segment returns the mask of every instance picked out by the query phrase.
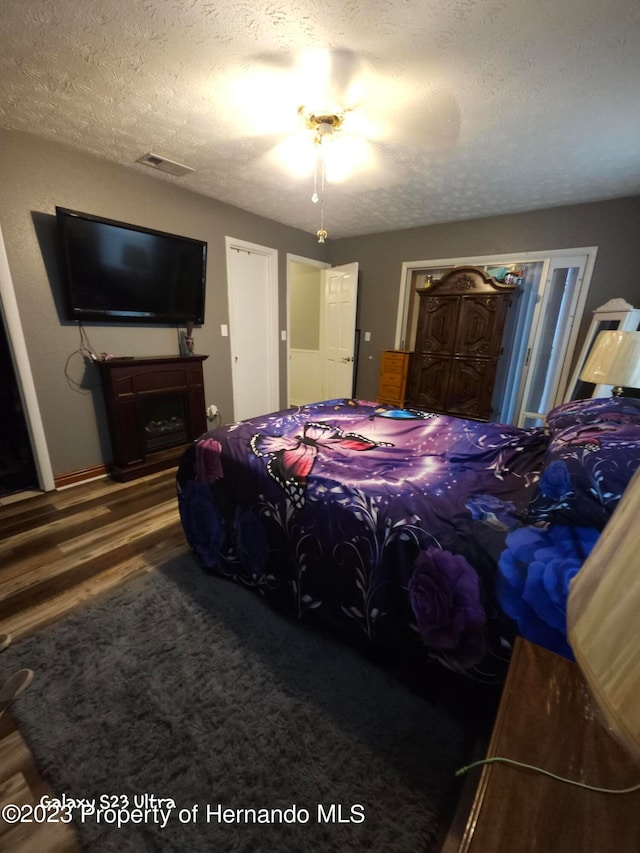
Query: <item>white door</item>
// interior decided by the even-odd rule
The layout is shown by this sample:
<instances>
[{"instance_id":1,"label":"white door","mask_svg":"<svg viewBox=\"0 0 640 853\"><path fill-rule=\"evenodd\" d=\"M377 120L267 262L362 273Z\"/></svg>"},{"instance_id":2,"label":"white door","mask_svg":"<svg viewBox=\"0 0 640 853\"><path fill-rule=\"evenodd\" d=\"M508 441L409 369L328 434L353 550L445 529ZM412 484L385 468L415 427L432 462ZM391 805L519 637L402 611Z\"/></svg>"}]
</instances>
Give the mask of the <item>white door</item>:
<instances>
[{"instance_id":1,"label":"white door","mask_svg":"<svg viewBox=\"0 0 640 853\"><path fill-rule=\"evenodd\" d=\"M578 305L584 301L583 283L587 257L583 256L554 258L549 266L539 305L533 320L522 378L523 390L519 408L518 426L529 427L542 425L547 412L560 401L568 365L568 360L572 350L568 343L574 334L574 326Z\"/></svg>"},{"instance_id":2,"label":"white door","mask_svg":"<svg viewBox=\"0 0 640 853\"><path fill-rule=\"evenodd\" d=\"M346 265L331 268L322 271L324 303L322 317L323 390L325 399L348 398L352 397L355 354L355 334L357 299L358 263L351 263Z\"/></svg>"},{"instance_id":3,"label":"white door","mask_svg":"<svg viewBox=\"0 0 640 853\"><path fill-rule=\"evenodd\" d=\"M244 420L279 410L278 366L278 304L277 251L226 237L227 274L234 411L234 420Z\"/></svg>"}]
</instances>

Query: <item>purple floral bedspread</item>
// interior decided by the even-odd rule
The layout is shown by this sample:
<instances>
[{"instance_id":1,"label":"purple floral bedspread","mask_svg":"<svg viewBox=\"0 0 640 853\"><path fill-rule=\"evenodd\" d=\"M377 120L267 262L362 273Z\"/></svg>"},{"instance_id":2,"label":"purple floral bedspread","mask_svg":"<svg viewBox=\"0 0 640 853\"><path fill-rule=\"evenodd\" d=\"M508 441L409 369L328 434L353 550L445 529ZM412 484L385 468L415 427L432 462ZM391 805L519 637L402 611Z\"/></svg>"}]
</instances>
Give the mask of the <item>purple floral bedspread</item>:
<instances>
[{"instance_id":1,"label":"purple floral bedspread","mask_svg":"<svg viewBox=\"0 0 640 853\"><path fill-rule=\"evenodd\" d=\"M498 563L509 532L526 526L526 514L550 439L544 429L526 429L387 407L355 400L334 400L287 410L210 431L185 453L178 472L179 509L186 536L204 568L258 591L272 603L301 619L316 621L353 638L434 660L479 679L491 679L502 673L515 623L497 600Z\"/></svg>"},{"instance_id":2,"label":"purple floral bedspread","mask_svg":"<svg viewBox=\"0 0 640 853\"><path fill-rule=\"evenodd\" d=\"M571 581L584 563L640 463L640 398L613 398L572 401L549 412L544 429L527 430L351 400L333 400L279 412L214 430L201 437L184 455L177 476L179 509L186 537L205 569L254 589L273 604L300 619L316 621L354 639L399 651L418 660L434 660L476 679L491 680L503 674L515 632L566 657L573 657L566 636L566 603Z\"/></svg>"},{"instance_id":3,"label":"purple floral bedspread","mask_svg":"<svg viewBox=\"0 0 640 853\"><path fill-rule=\"evenodd\" d=\"M519 631L528 639L567 657L573 657L566 635L566 603L571 581L581 568L619 502L623 493L640 464L640 398L609 397L574 401L561 405L549 412L546 418L549 441L539 478L522 525L509 532L498 564L497 593L501 607L517 623Z\"/></svg>"}]
</instances>

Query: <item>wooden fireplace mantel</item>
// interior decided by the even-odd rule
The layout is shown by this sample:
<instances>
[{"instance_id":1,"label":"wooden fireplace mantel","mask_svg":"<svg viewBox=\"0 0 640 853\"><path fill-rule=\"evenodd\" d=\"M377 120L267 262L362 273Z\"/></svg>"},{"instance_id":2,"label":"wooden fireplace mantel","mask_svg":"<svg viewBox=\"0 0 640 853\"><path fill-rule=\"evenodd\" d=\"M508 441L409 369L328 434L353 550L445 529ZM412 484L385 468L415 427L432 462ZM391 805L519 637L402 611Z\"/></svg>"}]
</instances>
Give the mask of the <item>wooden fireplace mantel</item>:
<instances>
[{"instance_id":1,"label":"wooden fireplace mantel","mask_svg":"<svg viewBox=\"0 0 640 853\"><path fill-rule=\"evenodd\" d=\"M176 465L186 446L207 430L207 426L202 365L207 355L129 358L112 358L98 362L102 383L114 459L109 471L113 478L120 481L126 481ZM178 431L150 441L148 432L149 410L158 405L174 406L180 415Z\"/></svg>"}]
</instances>

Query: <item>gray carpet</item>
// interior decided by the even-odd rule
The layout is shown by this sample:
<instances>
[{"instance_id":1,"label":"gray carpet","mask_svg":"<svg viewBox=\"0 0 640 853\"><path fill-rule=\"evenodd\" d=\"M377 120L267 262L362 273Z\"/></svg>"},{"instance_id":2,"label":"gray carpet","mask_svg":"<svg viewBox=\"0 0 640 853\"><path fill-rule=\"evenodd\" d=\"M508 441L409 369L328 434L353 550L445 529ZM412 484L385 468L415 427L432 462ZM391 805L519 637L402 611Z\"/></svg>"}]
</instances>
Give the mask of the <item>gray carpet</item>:
<instances>
[{"instance_id":1,"label":"gray carpet","mask_svg":"<svg viewBox=\"0 0 640 853\"><path fill-rule=\"evenodd\" d=\"M58 793L85 799L110 797L101 804L116 808L75 822L82 840L91 851L201 851L263 853L314 851L375 851L409 853L433 851L454 784L454 771L464 760L464 727L439 704L415 694L377 664L321 633L293 623L271 610L254 593L202 573L190 555L167 564L156 574L136 580L72 616L10 647L0 658L2 677L21 665L35 669L34 682L13 708L42 772ZM132 803L152 808L156 802L138 797L143 793L176 801L164 828L149 812L145 823L116 828L117 808L130 801L120 817L131 815ZM235 810L283 810L282 819L291 818L296 807L296 822L258 823L241 811L239 821L221 822L216 806ZM256 811L256 820L272 815Z\"/></svg>"}]
</instances>

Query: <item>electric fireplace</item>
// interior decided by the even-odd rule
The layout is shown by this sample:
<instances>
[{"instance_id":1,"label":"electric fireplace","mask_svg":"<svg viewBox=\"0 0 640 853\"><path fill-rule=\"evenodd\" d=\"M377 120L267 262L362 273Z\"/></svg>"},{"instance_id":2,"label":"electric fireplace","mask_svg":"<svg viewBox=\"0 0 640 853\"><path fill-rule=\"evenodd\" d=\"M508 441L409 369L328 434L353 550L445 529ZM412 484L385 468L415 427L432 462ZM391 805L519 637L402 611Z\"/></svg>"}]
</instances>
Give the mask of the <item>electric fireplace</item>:
<instances>
[{"instance_id":1,"label":"electric fireplace","mask_svg":"<svg viewBox=\"0 0 640 853\"><path fill-rule=\"evenodd\" d=\"M208 356L191 355L150 358L114 358L99 362L113 454L113 462L109 469L115 480L126 481L176 465L185 447L207 430L202 363Z\"/></svg>"}]
</instances>

